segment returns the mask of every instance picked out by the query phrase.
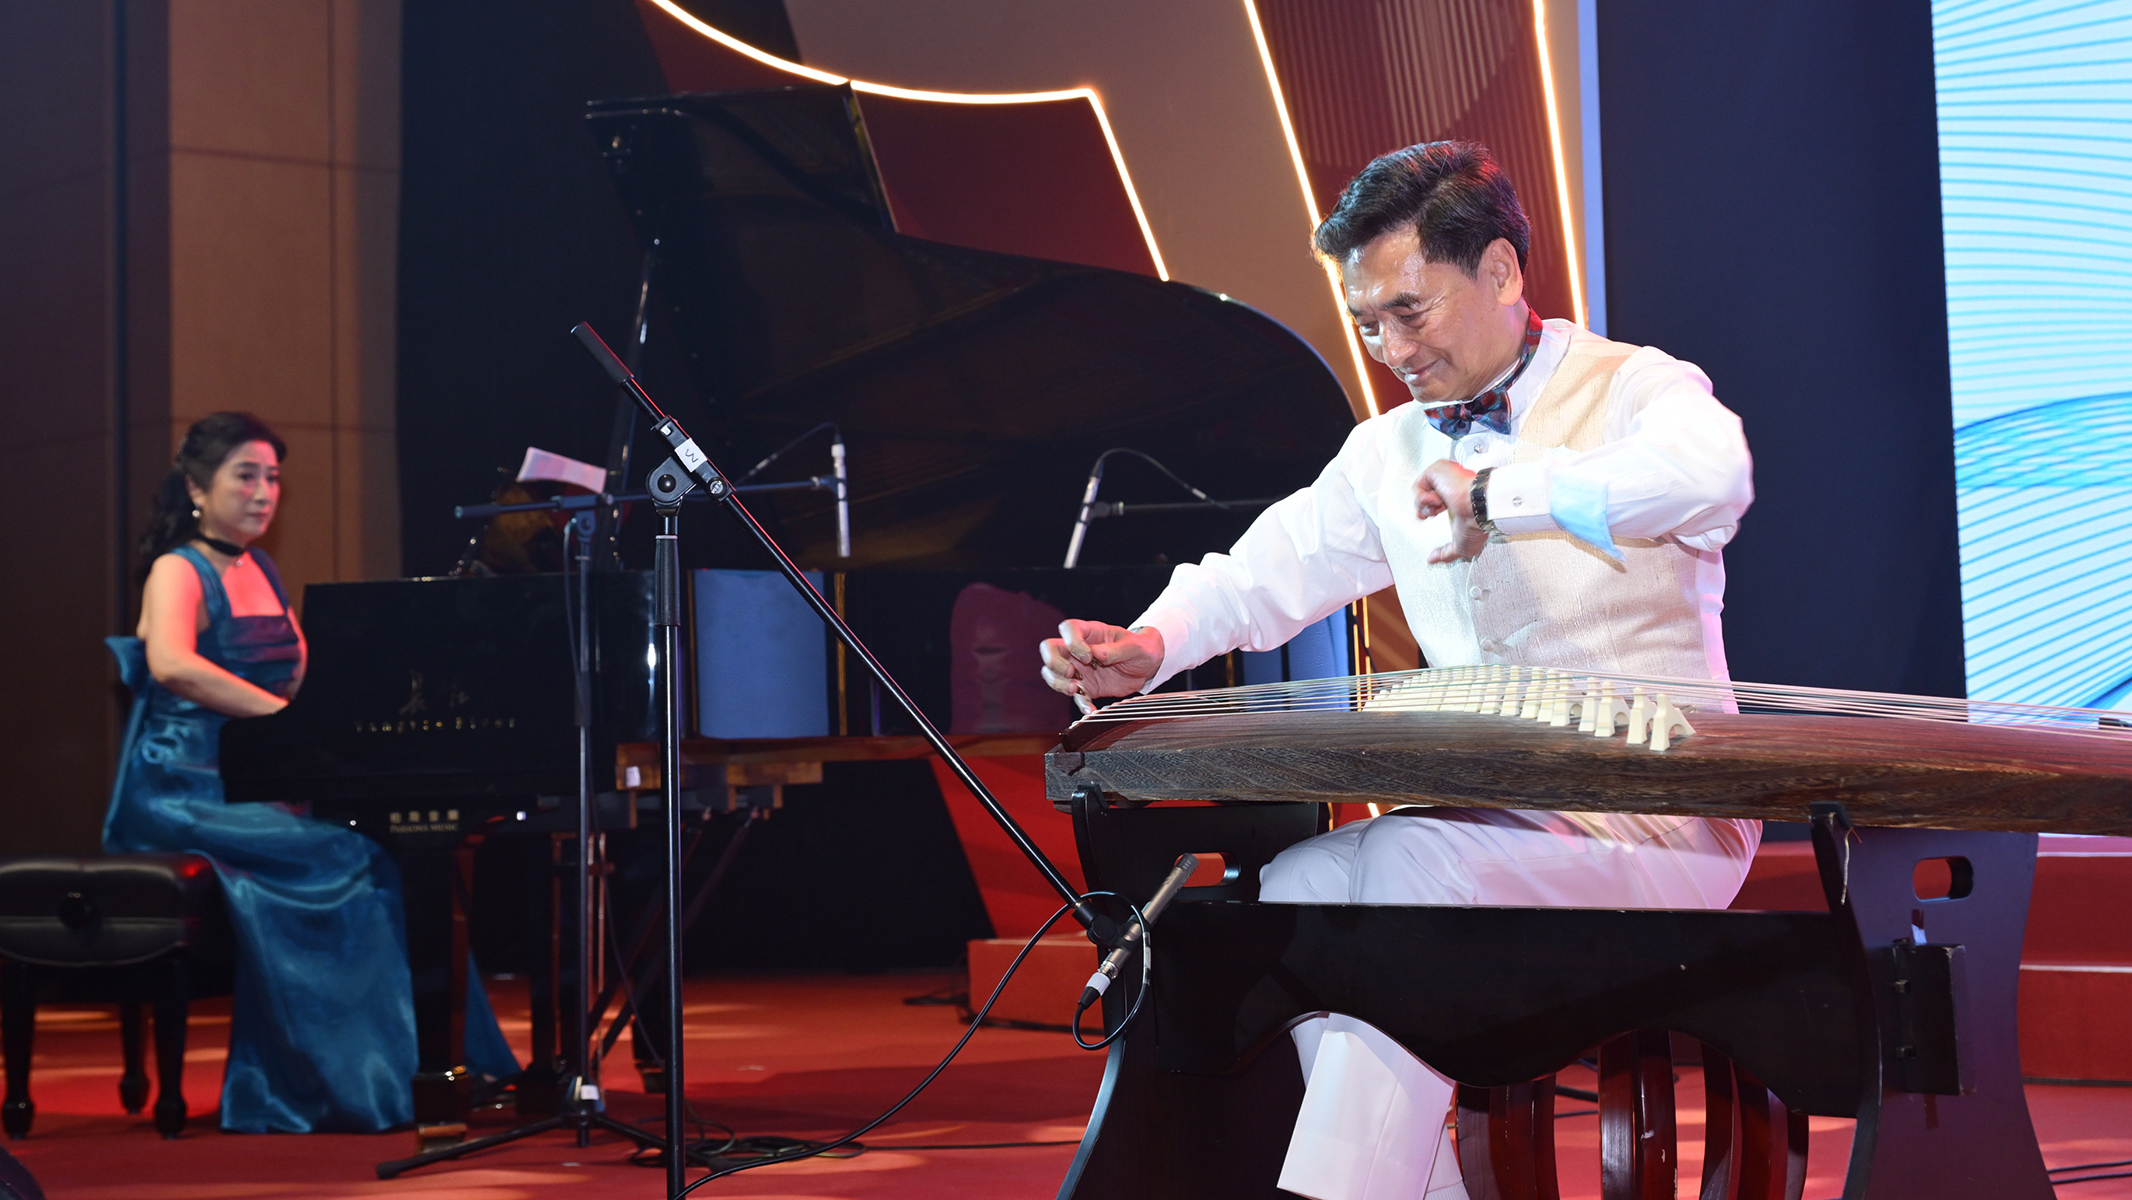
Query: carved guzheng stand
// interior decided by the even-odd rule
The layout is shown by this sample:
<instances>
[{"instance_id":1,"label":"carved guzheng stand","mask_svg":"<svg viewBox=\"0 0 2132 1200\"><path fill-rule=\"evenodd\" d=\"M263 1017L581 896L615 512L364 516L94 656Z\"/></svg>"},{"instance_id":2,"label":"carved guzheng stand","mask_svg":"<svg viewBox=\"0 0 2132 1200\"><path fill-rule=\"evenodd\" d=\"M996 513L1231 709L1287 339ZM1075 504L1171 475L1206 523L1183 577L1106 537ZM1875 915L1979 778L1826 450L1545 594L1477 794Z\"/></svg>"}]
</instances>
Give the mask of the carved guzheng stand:
<instances>
[{"instance_id":1,"label":"carved guzheng stand","mask_svg":"<svg viewBox=\"0 0 2132 1200\"><path fill-rule=\"evenodd\" d=\"M1670 1030L1703 1042L1709 1116L1703 1197L1799 1196L1807 1114L1857 1119L1846 1200L1974 1196L2019 1200L2052 1195L2021 1090L2015 1032L2018 961L2039 831L2132 833L2132 743L2086 712L1732 686L1722 692L1683 681L1600 679L1501 669L1493 673L1440 671L1125 702L1073 727L1047 761L1050 798L1072 813L1089 886L1145 896L1182 851L1223 857L1224 881L1184 892L1159 925L1148 1010L1113 1050L1089 1129L1061 1197L1286 1197L1274 1186L1303 1087L1288 1028L1313 1013L1342 1012L1373 1024L1459 1083L1459 1155L1473 1197L1553 1197L1551 1076L1601 1045L1602 1183L1608 1199L1675 1195ZM1257 870L1282 848L1322 830L1328 801L1811 819L1827 912L1645 911L1257 904ZM1912 872L1928 859L1949 859L1946 897L1919 900ZM1106 995L1106 1019L1119 1020L1133 989ZM1655 720L1671 721L1663 751L1648 740Z\"/></svg>"}]
</instances>

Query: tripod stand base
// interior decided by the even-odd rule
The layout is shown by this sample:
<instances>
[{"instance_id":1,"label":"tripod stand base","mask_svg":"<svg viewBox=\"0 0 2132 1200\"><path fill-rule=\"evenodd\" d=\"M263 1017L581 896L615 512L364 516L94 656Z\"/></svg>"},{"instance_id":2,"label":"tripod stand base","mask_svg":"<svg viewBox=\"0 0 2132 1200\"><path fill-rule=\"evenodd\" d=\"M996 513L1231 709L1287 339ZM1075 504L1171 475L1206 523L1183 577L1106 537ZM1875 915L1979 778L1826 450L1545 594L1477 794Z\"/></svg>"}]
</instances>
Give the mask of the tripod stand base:
<instances>
[{"instance_id":1,"label":"tripod stand base","mask_svg":"<svg viewBox=\"0 0 2132 1200\"><path fill-rule=\"evenodd\" d=\"M519 1140L556 1130L576 1130L582 1145L593 1130L605 1130L635 1142L639 1148L667 1151L666 1140L608 1116L605 1112L587 1107L575 1112L564 1112L506 1131L422 1152L407 1158L378 1163L375 1168L377 1179L388 1180L411 1170L481 1152Z\"/></svg>"}]
</instances>

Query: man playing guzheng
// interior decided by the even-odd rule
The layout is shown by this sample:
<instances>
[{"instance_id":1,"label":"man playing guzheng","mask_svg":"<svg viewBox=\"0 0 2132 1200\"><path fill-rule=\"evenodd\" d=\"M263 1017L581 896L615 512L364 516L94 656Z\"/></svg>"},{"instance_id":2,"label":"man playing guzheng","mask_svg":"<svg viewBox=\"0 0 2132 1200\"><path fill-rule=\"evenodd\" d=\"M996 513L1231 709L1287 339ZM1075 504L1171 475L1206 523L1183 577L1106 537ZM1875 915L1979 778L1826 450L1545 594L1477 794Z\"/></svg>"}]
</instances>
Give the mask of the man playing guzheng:
<instances>
[{"instance_id":1,"label":"man playing guzheng","mask_svg":"<svg viewBox=\"0 0 2132 1200\"><path fill-rule=\"evenodd\" d=\"M1508 179L1480 145L1438 141L1383 155L1358 174L1314 236L1315 250L1338 268L1347 305L1370 354L1405 381L1415 401L1360 424L1314 484L1270 507L1228 552L1178 567L1168 588L1130 629L1071 620L1041 650L1051 686L1081 698L1132 694L1231 649L1271 650L1348 603L1392 584L1429 666L1508 665L1723 679L1721 554L1752 498L1749 457L1737 417L1717 401L1703 372L1656 349L1611 342L1561 319L1541 320L1522 298L1530 227ZM1347 825L1287 849L1261 873L1265 902L1677 908L1722 908L1735 896L1760 838L1758 822L1672 817L1413 807ZM1465 1195L1443 1123L1454 1087L1375 1029L1336 1015L1295 1030L1308 1085L1279 1186L1317 1200L1451 1199Z\"/></svg>"}]
</instances>

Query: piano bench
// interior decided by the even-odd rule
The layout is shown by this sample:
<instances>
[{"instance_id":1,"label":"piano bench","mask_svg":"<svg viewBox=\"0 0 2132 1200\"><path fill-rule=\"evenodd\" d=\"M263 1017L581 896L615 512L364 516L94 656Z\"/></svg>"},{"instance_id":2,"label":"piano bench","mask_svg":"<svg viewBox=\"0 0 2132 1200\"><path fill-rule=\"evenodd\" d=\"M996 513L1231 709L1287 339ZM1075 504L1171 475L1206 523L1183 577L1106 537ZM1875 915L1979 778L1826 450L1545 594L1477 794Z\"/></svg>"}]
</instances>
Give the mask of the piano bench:
<instances>
[{"instance_id":1,"label":"piano bench","mask_svg":"<svg viewBox=\"0 0 2132 1200\"><path fill-rule=\"evenodd\" d=\"M179 853L90 857L40 856L0 860L0 1050L4 1050L6 1082L0 1125L12 1139L27 1137L35 1115L29 1087L37 1005L41 1002L118 1003L124 1066L118 1093L127 1113L140 1113L149 1098L142 1052L142 1005L153 1006L158 1082L153 1122L165 1139L177 1138L188 1114L181 1087L189 1000L230 991L232 941L222 890L212 863L203 856Z\"/></svg>"}]
</instances>

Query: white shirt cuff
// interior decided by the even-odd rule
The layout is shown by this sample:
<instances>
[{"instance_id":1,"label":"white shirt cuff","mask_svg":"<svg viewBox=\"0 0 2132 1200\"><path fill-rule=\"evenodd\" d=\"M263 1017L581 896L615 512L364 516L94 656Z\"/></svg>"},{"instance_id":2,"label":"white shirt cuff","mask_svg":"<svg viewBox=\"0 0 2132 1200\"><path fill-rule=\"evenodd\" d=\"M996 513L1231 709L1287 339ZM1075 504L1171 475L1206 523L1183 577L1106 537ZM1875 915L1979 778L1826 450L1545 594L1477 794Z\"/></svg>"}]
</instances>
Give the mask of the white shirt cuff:
<instances>
[{"instance_id":1,"label":"white shirt cuff","mask_svg":"<svg viewBox=\"0 0 2132 1200\"><path fill-rule=\"evenodd\" d=\"M1180 614L1165 607L1147 610L1129 629L1152 628L1162 635L1164 646L1164 659L1158 671L1141 689L1142 693L1152 691L1180 672L1197 665L1197 661L1187 661L1192 624Z\"/></svg>"},{"instance_id":2,"label":"white shirt cuff","mask_svg":"<svg viewBox=\"0 0 2132 1200\"><path fill-rule=\"evenodd\" d=\"M1542 461L1507 465L1494 469L1486 488L1488 515L1499 531L1507 535L1552 531L1561 528L1552 514L1551 463Z\"/></svg>"}]
</instances>

